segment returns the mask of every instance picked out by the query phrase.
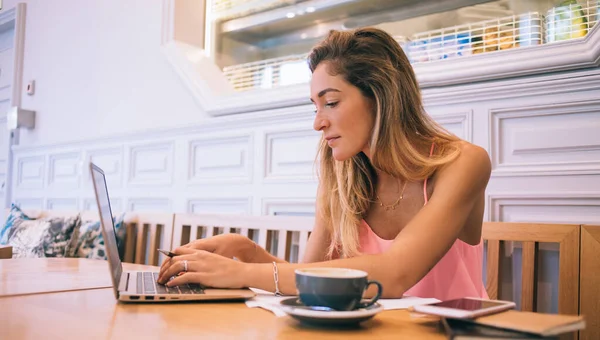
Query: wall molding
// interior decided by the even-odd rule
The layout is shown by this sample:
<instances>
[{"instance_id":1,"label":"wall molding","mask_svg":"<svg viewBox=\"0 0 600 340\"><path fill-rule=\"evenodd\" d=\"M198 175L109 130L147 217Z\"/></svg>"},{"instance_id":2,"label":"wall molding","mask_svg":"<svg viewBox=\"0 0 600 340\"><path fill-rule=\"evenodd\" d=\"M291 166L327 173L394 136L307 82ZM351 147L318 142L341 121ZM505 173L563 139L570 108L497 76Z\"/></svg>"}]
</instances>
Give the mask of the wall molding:
<instances>
[{"instance_id":1,"label":"wall molding","mask_svg":"<svg viewBox=\"0 0 600 340\"><path fill-rule=\"evenodd\" d=\"M196 138L188 141L188 159L187 182L192 185L201 184L213 184L222 183L229 184L236 183L240 184L251 183L253 178L254 160L254 133L246 133L240 134L210 138ZM205 156L207 151L210 156ZM238 148L235 150L230 150L233 148ZM199 153L204 150L204 154Z\"/></svg>"},{"instance_id":2,"label":"wall molding","mask_svg":"<svg viewBox=\"0 0 600 340\"><path fill-rule=\"evenodd\" d=\"M20 157L16 159L17 165L17 171L15 191L19 189L44 189L46 173L46 157L44 156L35 155L35 156ZM36 167L27 169L28 165ZM37 169L36 173L27 171L33 171Z\"/></svg>"},{"instance_id":3,"label":"wall molding","mask_svg":"<svg viewBox=\"0 0 600 340\"><path fill-rule=\"evenodd\" d=\"M304 106L287 107L283 107L276 109L257 112L246 115L238 115L218 117L212 118L196 125L188 125L157 129L149 129L115 134L108 136L86 139L81 139L63 142L40 145L36 145L24 146L16 145L11 148L18 153L35 152L44 152L60 148L72 148L75 144L81 148L97 146L99 144L112 144L119 145L123 144L123 140L148 140L174 138L178 138L184 135L200 136L212 133L222 133L225 126L228 131L244 128L256 128L273 124L289 124L305 122L311 128L314 117L312 113L314 105L302 105Z\"/></svg>"},{"instance_id":4,"label":"wall molding","mask_svg":"<svg viewBox=\"0 0 600 340\"><path fill-rule=\"evenodd\" d=\"M67 152L65 153L56 153L48 155L48 164L47 187L66 189L78 188L80 186L81 176L81 152Z\"/></svg>"},{"instance_id":5,"label":"wall molding","mask_svg":"<svg viewBox=\"0 0 600 340\"><path fill-rule=\"evenodd\" d=\"M580 101L564 103L558 103L519 107L503 108L496 108L489 110L489 138L490 152L492 160L493 176L533 176L556 175L600 174L600 158L592 157L588 160L578 161L566 159L561 161L522 162L503 164L501 157L502 152L512 151L502 149L501 138L511 138L503 134L502 125L503 120L538 117L542 118L562 115L567 116L573 114L598 114L598 131L600 131L600 100L593 100L589 101ZM517 150L512 155L530 155L547 153L554 154L561 152L566 153L578 151L590 152L597 151L600 155L600 143L595 144L590 144L573 146L565 144L561 147L549 147L532 150L525 149ZM526 127L528 132L533 132L532 127L530 123ZM594 124L593 116L589 123ZM569 123L569 121L565 121L562 126Z\"/></svg>"},{"instance_id":6,"label":"wall molding","mask_svg":"<svg viewBox=\"0 0 600 340\"><path fill-rule=\"evenodd\" d=\"M310 214L314 215L315 209L316 198L299 198L279 197L281 198L273 197L266 197L261 200L262 211L262 215L272 215L278 212L306 214Z\"/></svg>"},{"instance_id":7,"label":"wall molding","mask_svg":"<svg viewBox=\"0 0 600 340\"><path fill-rule=\"evenodd\" d=\"M535 193L512 192L508 193L488 194L486 205L489 212L489 221L501 221L501 213L502 207L509 206L547 206L555 208L557 206L592 206L597 208L600 213L600 192L541 192ZM570 224L581 224L580 222L573 220Z\"/></svg>"},{"instance_id":8,"label":"wall molding","mask_svg":"<svg viewBox=\"0 0 600 340\"><path fill-rule=\"evenodd\" d=\"M473 142L473 110L468 110L463 112L433 113L430 112L431 117L435 119L437 123L441 125L452 124L461 124L463 132L463 136L460 137L469 142Z\"/></svg>"},{"instance_id":9,"label":"wall molding","mask_svg":"<svg viewBox=\"0 0 600 340\"><path fill-rule=\"evenodd\" d=\"M171 185L174 180L174 154L175 150L174 141L159 141L155 142L137 143L129 145L128 149L128 169L127 186L162 186Z\"/></svg>"},{"instance_id":10,"label":"wall molding","mask_svg":"<svg viewBox=\"0 0 600 340\"><path fill-rule=\"evenodd\" d=\"M186 210L188 213L192 213L200 211L202 213L231 213L232 210L243 214L252 215L252 197L230 197L224 198L220 198L192 198L187 200L186 206ZM220 208L206 211L202 211L202 207L209 207L216 204ZM195 209L197 206L199 210Z\"/></svg>"},{"instance_id":11,"label":"wall molding","mask_svg":"<svg viewBox=\"0 0 600 340\"><path fill-rule=\"evenodd\" d=\"M318 141L321 134L311 129L294 129L292 130L286 130L266 131L264 143L265 157L263 177L263 182L311 182L316 179L315 166L315 156L317 152ZM310 151L306 147L302 147L313 138L317 141L313 151L314 153L310 159L299 159L303 150ZM300 139L305 139L304 145L291 145L297 147L286 147L285 143L290 141L293 143L295 138L297 140L295 144L301 143ZM310 167L309 171L304 173L298 170L306 167ZM284 153L277 153L277 149L286 149ZM277 143L283 143L283 145L277 148Z\"/></svg>"},{"instance_id":12,"label":"wall molding","mask_svg":"<svg viewBox=\"0 0 600 340\"><path fill-rule=\"evenodd\" d=\"M157 212L164 212L168 213L172 212L172 204L171 199L167 198L159 198L137 197L131 197L127 201L126 211L134 211ZM140 207L145 207L142 209L138 208Z\"/></svg>"}]
</instances>

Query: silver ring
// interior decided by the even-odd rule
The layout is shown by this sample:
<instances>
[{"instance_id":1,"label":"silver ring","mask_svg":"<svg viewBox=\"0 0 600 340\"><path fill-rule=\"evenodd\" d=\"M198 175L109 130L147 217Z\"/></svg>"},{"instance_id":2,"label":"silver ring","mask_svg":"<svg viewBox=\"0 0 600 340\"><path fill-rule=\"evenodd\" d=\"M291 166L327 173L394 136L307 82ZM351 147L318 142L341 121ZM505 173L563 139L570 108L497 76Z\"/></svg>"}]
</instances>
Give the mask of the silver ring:
<instances>
[{"instance_id":1,"label":"silver ring","mask_svg":"<svg viewBox=\"0 0 600 340\"><path fill-rule=\"evenodd\" d=\"M184 272L187 272L188 270L188 261L186 260L183 261L184 267Z\"/></svg>"}]
</instances>

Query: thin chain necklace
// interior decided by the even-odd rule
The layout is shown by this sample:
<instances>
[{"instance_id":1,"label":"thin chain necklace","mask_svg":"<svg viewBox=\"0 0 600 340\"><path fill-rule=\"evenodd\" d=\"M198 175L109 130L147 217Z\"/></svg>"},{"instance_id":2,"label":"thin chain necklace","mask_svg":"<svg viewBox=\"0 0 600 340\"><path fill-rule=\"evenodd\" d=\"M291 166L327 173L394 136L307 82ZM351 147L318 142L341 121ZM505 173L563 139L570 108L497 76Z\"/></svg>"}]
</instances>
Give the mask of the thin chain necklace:
<instances>
[{"instance_id":1,"label":"thin chain necklace","mask_svg":"<svg viewBox=\"0 0 600 340\"><path fill-rule=\"evenodd\" d=\"M408 181L405 181L400 195L396 201L392 204L390 205L384 205L379 196L380 195L377 195L377 199L380 203L380 206L384 208L386 211L393 210L398 206L400 202L403 198L403 195Z\"/></svg>"}]
</instances>

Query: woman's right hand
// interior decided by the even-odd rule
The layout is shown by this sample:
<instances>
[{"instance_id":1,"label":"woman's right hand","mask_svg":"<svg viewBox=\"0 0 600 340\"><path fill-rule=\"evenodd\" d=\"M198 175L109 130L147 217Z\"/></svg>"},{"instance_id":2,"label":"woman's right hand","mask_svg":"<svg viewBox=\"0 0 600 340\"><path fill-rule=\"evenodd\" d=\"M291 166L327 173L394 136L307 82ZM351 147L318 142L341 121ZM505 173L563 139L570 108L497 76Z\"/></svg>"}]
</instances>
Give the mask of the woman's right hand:
<instances>
[{"instance_id":1,"label":"woman's right hand","mask_svg":"<svg viewBox=\"0 0 600 340\"><path fill-rule=\"evenodd\" d=\"M250 262L252 259L256 249L256 246L252 240L242 235L234 233L230 233L226 234L222 234L208 238L195 240L181 247L207 251L213 253L229 258L235 257L244 262Z\"/></svg>"},{"instance_id":2,"label":"woman's right hand","mask_svg":"<svg viewBox=\"0 0 600 340\"><path fill-rule=\"evenodd\" d=\"M234 256L243 262L251 262L255 255L257 246L251 239L239 234L231 233L229 234L222 234L208 238L195 240L189 243L172 250L175 254L185 254L189 253L189 249L202 250L232 259ZM166 258L161 266L160 272L160 276L162 276L166 263L172 260L171 258Z\"/></svg>"}]
</instances>

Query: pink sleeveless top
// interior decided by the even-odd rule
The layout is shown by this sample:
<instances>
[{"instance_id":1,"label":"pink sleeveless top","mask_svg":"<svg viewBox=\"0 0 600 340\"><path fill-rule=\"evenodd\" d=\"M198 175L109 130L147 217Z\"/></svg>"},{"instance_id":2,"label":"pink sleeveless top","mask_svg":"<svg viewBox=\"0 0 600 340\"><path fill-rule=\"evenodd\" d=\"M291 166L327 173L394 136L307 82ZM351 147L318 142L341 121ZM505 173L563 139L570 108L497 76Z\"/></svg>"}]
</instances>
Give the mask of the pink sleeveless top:
<instances>
[{"instance_id":1,"label":"pink sleeveless top","mask_svg":"<svg viewBox=\"0 0 600 340\"><path fill-rule=\"evenodd\" d=\"M435 298L442 301L465 297L471 297L488 298L483 281L483 241L474 246L467 244L458 238L449 250L435 266L415 285L405 292L405 296L413 296L427 298ZM379 237L375 234L365 220L361 220L359 232L360 251L365 254L377 254L386 251L391 245L394 240L386 240ZM425 204L427 204L427 180L425 180L423 189ZM434 145L432 145L430 156L433 152Z\"/></svg>"}]
</instances>

